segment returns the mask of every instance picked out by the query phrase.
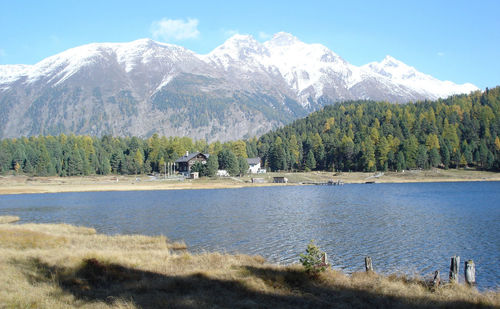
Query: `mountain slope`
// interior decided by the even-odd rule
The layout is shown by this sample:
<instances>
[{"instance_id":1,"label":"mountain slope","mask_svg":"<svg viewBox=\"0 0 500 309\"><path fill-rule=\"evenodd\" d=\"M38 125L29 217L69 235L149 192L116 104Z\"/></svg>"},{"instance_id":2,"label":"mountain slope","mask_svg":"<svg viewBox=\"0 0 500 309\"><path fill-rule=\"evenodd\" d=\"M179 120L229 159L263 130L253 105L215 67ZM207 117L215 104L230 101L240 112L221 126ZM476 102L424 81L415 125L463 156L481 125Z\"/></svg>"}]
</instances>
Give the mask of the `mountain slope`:
<instances>
[{"instance_id":1,"label":"mountain slope","mask_svg":"<svg viewBox=\"0 0 500 309\"><path fill-rule=\"evenodd\" d=\"M45 59L34 65L0 65L0 137L12 137L28 135L68 133L100 135L104 134L146 136L156 132L165 135L186 135L196 138L227 140L262 134L272 128L289 122L327 104L350 99L370 99L396 102L443 97L456 93L468 92L478 89L470 84L460 85L440 81L422 73L392 58L358 67L349 63L323 45L303 43L291 34L281 32L265 43L260 43L250 36L236 35L206 55L199 55L182 47L143 39L127 43L95 43L73 48Z\"/></svg>"}]
</instances>

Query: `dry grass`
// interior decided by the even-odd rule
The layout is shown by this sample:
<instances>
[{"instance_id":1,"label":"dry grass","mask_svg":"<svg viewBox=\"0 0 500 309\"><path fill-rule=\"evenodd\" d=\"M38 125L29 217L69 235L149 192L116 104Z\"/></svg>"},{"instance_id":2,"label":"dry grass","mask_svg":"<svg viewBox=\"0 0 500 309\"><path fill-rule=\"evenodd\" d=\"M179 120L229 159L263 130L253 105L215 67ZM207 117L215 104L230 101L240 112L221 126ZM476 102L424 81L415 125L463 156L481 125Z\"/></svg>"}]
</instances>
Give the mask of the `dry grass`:
<instances>
[{"instance_id":1,"label":"dry grass","mask_svg":"<svg viewBox=\"0 0 500 309\"><path fill-rule=\"evenodd\" d=\"M380 183L463 181L500 181L500 173L465 169L451 169L447 170L434 169L425 171L419 170L401 172L371 173L356 172L348 173L316 172L272 173L245 176L240 178L227 177L221 178L203 178L195 180L188 180L182 181L158 179L154 181L142 174L137 181L135 176L96 176L74 177L38 177L16 176L0 176L0 194L45 193L68 192L153 190L205 189L232 188L268 186L279 186L284 184L272 184L273 176L286 176L289 180L288 185L304 183L325 182L329 180L341 180L346 183L364 183L368 181L374 181ZM251 184L251 177L263 178L267 183ZM377 174L381 177L372 177Z\"/></svg>"},{"instance_id":2,"label":"dry grass","mask_svg":"<svg viewBox=\"0 0 500 309\"><path fill-rule=\"evenodd\" d=\"M348 276L330 269L314 278L309 277L299 265L283 266L267 264L262 257L215 253L191 254L186 251L184 243L170 243L165 236L152 237L137 235L106 236L98 234L92 229L61 224L33 224L13 225L5 224L0 227L0 308L156 308L295 308L299 307L330 308L334 307L357 308L377 307L382 308L441 308L500 307L500 292L482 293L462 285L445 285L433 292L422 280L410 280L403 277L361 273Z\"/></svg>"}]
</instances>

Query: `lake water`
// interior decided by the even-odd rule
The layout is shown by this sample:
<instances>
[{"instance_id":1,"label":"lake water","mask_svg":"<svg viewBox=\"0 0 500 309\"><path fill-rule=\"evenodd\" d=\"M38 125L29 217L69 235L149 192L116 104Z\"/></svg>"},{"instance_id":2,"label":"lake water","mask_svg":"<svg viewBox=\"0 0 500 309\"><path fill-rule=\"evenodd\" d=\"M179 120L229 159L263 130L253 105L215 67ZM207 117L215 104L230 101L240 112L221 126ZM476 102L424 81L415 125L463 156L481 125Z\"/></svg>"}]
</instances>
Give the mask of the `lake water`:
<instances>
[{"instance_id":1,"label":"lake water","mask_svg":"<svg viewBox=\"0 0 500 309\"><path fill-rule=\"evenodd\" d=\"M349 184L342 186L298 186L203 190L108 192L8 195L0 196L0 215L18 215L25 222L53 223L58 222L94 227L99 233L114 234L131 234L164 235L173 240L184 240L192 251L220 251L262 255L270 261L283 264L297 262L310 240L315 239L320 248L327 252L330 264L349 273L364 270L364 257L368 255L372 257L375 270L384 273L399 273L427 275L439 268L442 277L447 279L450 259L455 254L461 257L460 272L463 283L463 261L473 259L476 265L476 278L480 289L500 287L500 182L471 182L466 183L384 184Z\"/></svg>"}]
</instances>

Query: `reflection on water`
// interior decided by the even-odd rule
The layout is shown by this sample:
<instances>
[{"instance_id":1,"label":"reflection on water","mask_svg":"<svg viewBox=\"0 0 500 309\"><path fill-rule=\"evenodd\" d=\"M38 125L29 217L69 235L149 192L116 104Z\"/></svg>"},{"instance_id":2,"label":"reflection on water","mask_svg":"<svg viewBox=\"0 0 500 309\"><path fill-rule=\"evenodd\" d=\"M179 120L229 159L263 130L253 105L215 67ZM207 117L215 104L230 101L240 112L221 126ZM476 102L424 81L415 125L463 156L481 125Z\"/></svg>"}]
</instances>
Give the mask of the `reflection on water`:
<instances>
[{"instance_id":1,"label":"reflection on water","mask_svg":"<svg viewBox=\"0 0 500 309\"><path fill-rule=\"evenodd\" d=\"M0 196L0 215L18 215L23 222L60 222L94 227L101 233L164 235L173 240L185 240L192 251L212 250L262 255L275 263L290 263L298 261L298 254L303 252L310 239L315 239L319 246L327 252L331 263L336 267L350 272L363 270L364 255L371 256L376 270L382 272L399 272L426 275L437 269L447 275L451 255L460 255L462 261L473 258L477 266L477 280L480 288L493 288L500 285L500 271L496 264L500 259L500 182L481 183L393 184L329 186L273 187L207 190L104 192L17 195Z\"/></svg>"}]
</instances>

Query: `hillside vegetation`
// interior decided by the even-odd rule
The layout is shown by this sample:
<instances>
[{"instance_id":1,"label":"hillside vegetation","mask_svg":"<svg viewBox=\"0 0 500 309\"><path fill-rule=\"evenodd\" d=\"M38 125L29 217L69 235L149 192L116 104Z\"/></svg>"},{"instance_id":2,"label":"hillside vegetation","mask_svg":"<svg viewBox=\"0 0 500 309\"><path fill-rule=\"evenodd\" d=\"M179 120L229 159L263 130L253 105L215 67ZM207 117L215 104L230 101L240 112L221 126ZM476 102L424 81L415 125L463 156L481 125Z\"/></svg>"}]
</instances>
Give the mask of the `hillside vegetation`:
<instances>
[{"instance_id":1,"label":"hillside vegetation","mask_svg":"<svg viewBox=\"0 0 500 309\"><path fill-rule=\"evenodd\" d=\"M444 284L438 289L429 288L425 280L363 273L355 273L351 277L330 269L316 276L309 276L301 265L278 266L266 263L263 257L214 253L189 254L182 243L172 243L162 236L121 235L109 236L98 234L94 229L63 224L0 224L0 269L2 276L0 283L0 307L11 308L244 308L328 308L336 307L355 308L490 308L500 306L500 292L479 292L464 285Z\"/></svg>"},{"instance_id":2,"label":"hillside vegetation","mask_svg":"<svg viewBox=\"0 0 500 309\"><path fill-rule=\"evenodd\" d=\"M137 174L153 172L163 172L167 162L172 162L187 152L201 151L218 158L209 171L199 171L211 177L218 168L226 169L233 175L240 175L245 169L245 161L241 158L260 156L263 160L263 165L273 171L302 171L317 170L340 171L398 171L408 169L439 167L443 168L468 167L496 171L500 169L500 86L483 92L454 96L444 100L418 102L398 105L385 102L359 101L334 104L282 128L268 133L260 137L223 143L219 142L208 143L203 140L194 141L188 137L160 137L157 133L146 139L136 137L88 136L65 135L13 138L0 141L0 174L23 174L39 176L60 176L122 174Z\"/></svg>"},{"instance_id":3,"label":"hillside vegetation","mask_svg":"<svg viewBox=\"0 0 500 309\"><path fill-rule=\"evenodd\" d=\"M259 154L265 159L267 165L273 170L295 170L382 171L437 167L447 168L454 167L476 167L487 170L499 170L500 164L500 86L486 91L454 96L444 100L418 102L398 105L383 102L360 101L334 104L280 129L267 133L254 142Z\"/></svg>"}]
</instances>

